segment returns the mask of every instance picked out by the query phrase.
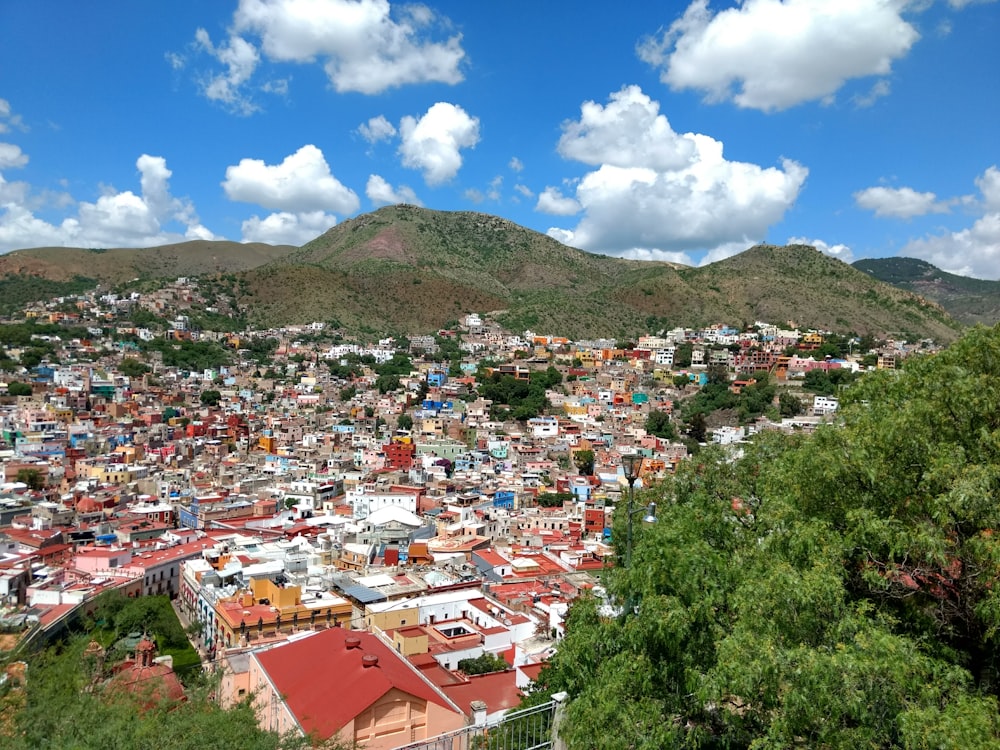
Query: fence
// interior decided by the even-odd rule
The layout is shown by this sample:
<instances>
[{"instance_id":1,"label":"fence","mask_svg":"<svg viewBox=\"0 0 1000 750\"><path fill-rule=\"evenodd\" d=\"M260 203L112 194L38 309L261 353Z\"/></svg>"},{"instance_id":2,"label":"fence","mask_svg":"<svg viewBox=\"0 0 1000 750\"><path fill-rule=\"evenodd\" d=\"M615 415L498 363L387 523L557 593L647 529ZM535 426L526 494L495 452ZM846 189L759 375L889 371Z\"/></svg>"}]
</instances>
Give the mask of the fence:
<instances>
[{"instance_id":1,"label":"fence","mask_svg":"<svg viewBox=\"0 0 1000 750\"><path fill-rule=\"evenodd\" d=\"M421 741L401 746L397 750L559 750L555 732L561 700L555 699L547 703L534 707L510 712L494 723L470 726Z\"/></svg>"}]
</instances>

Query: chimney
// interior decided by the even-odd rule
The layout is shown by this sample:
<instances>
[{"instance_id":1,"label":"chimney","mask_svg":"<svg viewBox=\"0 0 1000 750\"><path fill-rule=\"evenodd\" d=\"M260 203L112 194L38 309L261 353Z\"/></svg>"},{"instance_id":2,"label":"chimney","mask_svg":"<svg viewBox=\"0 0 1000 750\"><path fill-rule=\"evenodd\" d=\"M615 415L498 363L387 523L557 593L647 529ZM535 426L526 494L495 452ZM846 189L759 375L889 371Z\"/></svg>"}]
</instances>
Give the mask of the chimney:
<instances>
[{"instance_id":1,"label":"chimney","mask_svg":"<svg viewBox=\"0 0 1000 750\"><path fill-rule=\"evenodd\" d=\"M472 712L473 725L477 727L482 727L486 725L487 713L487 704L483 701L479 700L475 700L470 703L470 707Z\"/></svg>"},{"instance_id":2,"label":"chimney","mask_svg":"<svg viewBox=\"0 0 1000 750\"><path fill-rule=\"evenodd\" d=\"M344 642L346 650L357 649L361 649L361 639L356 636L349 636L345 638Z\"/></svg>"}]
</instances>

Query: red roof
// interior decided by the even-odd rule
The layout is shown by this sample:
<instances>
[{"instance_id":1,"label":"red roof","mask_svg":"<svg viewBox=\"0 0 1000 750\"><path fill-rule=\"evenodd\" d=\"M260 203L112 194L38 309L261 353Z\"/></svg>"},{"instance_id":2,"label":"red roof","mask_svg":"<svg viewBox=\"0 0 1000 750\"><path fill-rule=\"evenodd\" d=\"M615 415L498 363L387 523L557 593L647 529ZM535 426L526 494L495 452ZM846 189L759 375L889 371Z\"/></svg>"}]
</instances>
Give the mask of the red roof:
<instances>
[{"instance_id":1,"label":"red roof","mask_svg":"<svg viewBox=\"0 0 1000 750\"><path fill-rule=\"evenodd\" d=\"M468 706L473 700L481 700L487 704L487 710L489 714L516 707L521 703L522 695L516 684L516 673L514 669L505 671L473 676L464 683L442 686L443 691L457 704Z\"/></svg>"},{"instance_id":2,"label":"red roof","mask_svg":"<svg viewBox=\"0 0 1000 750\"><path fill-rule=\"evenodd\" d=\"M371 634L339 628L331 628L314 635L256 654L256 658L306 734L312 734L321 739L328 739L393 688L454 711L461 713L407 664L405 660ZM365 655L378 657L377 665L365 666L362 660ZM348 639L358 639L358 648L348 648Z\"/></svg>"}]
</instances>

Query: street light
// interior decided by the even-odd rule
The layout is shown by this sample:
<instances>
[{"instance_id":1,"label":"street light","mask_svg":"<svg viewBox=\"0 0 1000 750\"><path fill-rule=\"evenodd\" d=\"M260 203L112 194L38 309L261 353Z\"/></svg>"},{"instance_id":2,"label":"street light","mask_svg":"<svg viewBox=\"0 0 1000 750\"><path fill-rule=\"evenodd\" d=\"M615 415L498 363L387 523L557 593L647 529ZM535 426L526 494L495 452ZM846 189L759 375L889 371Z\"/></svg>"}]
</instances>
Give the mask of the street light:
<instances>
[{"instance_id":1,"label":"street light","mask_svg":"<svg viewBox=\"0 0 1000 750\"><path fill-rule=\"evenodd\" d=\"M647 523L656 522L656 503L651 501L647 507L638 510L634 510L634 485L640 474L643 458L639 453L630 453L621 455L621 464L625 478L628 484L629 494L627 508L627 529L625 563L625 568L630 567L633 541L633 518L636 513L646 511L643 521Z\"/></svg>"}]
</instances>

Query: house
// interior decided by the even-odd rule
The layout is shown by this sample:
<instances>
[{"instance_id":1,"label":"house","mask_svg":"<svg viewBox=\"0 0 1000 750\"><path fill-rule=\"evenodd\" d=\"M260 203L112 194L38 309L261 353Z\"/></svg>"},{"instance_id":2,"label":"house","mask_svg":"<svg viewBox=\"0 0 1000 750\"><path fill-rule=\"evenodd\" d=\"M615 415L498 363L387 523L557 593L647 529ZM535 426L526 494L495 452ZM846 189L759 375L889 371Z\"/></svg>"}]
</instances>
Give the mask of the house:
<instances>
[{"instance_id":1,"label":"house","mask_svg":"<svg viewBox=\"0 0 1000 750\"><path fill-rule=\"evenodd\" d=\"M249 686L259 723L264 729L281 733L297 733L322 741L335 738L347 743L356 742L372 750L386 750L462 727L466 722L465 714L457 705L375 635L341 628L330 628L267 650L252 653L249 662Z\"/></svg>"}]
</instances>

